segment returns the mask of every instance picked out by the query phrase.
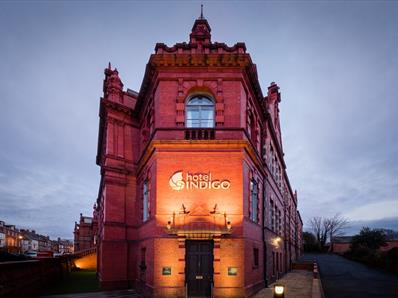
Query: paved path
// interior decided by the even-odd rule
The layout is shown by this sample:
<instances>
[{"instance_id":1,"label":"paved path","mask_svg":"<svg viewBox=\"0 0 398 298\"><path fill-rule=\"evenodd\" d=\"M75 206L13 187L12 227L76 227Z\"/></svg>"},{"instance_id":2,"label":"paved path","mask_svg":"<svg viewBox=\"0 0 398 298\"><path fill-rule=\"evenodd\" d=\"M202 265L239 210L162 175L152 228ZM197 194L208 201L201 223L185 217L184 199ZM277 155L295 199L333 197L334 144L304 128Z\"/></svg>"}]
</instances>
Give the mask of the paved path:
<instances>
[{"instance_id":1,"label":"paved path","mask_svg":"<svg viewBox=\"0 0 398 298\"><path fill-rule=\"evenodd\" d=\"M311 298L312 292L312 284L313 276L312 272L308 271L300 270L293 270L285 275L280 279L276 282L285 286L285 298ZM264 288L252 298L273 298L273 283L268 288Z\"/></svg>"},{"instance_id":2,"label":"paved path","mask_svg":"<svg viewBox=\"0 0 398 298\"><path fill-rule=\"evenodd\" d=\"M376 269L373 269L357 262L351 261L338 255L328 254L307 254L301 259L313 261L315 257L318 263L322 284L326 298L398 298L398 275L389 274Z\"/></svg>"},{"instance_id":3,"label":"paved path","mask_svg":"<svg viewBox=\"0 0 398 298\"><path fill-rule=\"evenodd\" d=\"M312 272L300 270L294 270L284 275L279 281L278 279L278 284L285 285L286 289L285 294L285 298L311 298L312 286ZM99 292L88 293L74 294L61 295L43 296L43 298L112 298L139 298L143 297L137 294L132 290L125 290L121 291ZM263 289L252 298L273 298L273 286L272 284L267 288Z\"/></svg>"},{"instance_id":4,"label":"paved path","mask_svg":"<svg viewBox=\"0 0 398 298\"><path fill-rule=\"evenodd\" d=\"M42 296L42 298L141 298L143 297L139 295L133 290L120 290L116 291L99 292L85 293L80 293L72 294L58 295Z\"/></svg>"}]
</instances>

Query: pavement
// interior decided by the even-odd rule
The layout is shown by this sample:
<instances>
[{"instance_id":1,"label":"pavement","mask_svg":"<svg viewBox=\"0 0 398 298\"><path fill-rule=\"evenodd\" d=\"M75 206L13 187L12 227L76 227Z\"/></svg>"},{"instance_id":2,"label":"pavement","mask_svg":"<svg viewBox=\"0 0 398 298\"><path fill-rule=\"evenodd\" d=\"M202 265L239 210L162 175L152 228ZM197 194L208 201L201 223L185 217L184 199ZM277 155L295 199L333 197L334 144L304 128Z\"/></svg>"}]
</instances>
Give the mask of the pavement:
<instances>
[{"instance_id":1,"label":"pavement","mask_svg":"<svg viewBox=\"0 0 398 298\"><path fill-rule=\"evenodd\" d=\"M292 270L276 282L278 284L285 285L285 298L312 298L312 289L313 275L312 271L296 270ZM253 296L253 298L273 298L273 283L267 288L263 289Z\"/></svg>"},{"instance_id":2,"label":"pavement","mask_svg":"<svg viewBox=\"0 0 398 298\"><path fill-rule=\"evenodd\" d=\"M138 295L134 290L130 289L128 290L107 291L101 292L79 293L60 295L56 295L42 296L42 298L140 298L143 296Z\"/></svg>"},{"instance_id":3,"label":"pavement","mask_svg":"<svg viewBox=\"0 0 398 298\"><path fill-rule=\"evenodd\" d=\"M305 254L301 260L313 261L314 259L317 261L323 288L326 298L398 298L398 275L391 274L377 269L372 268L357 262L349 260L340 256L332 254Z\"/></svg>"},{"instance_id":4,"label":"pavement","mask_svg":"<svg viewBox=\"0 0 398 298\"><path fill-rule=\"evenodd\" d=\"M313 274L309 271L299 270L294 270L284 275L284 276L276 282L285 286L285 298L311 298ZM143 297L139 295L133 290L125 290L121 291L97 292L87 293L44 296L42 297L49 298L139 298ZM267 288L265 288L258 292L253 298L273 298L273 283Z\"/></svg>"}]
</instances>

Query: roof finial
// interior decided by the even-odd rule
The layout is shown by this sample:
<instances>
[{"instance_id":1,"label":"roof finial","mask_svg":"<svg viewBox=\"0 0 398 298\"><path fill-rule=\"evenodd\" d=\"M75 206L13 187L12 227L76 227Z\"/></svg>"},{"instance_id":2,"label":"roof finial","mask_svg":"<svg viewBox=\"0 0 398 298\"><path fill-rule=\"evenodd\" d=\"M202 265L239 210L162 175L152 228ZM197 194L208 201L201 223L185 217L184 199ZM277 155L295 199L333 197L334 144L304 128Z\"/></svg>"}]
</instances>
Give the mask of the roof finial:
<instances>
[{"instance_id":1,"label":"roof finial","mask_svg":"<svg viewBox=\"0 0 398 298\"><path fill-rule=\"evenodd\" d=\"M201 12L200 19L203 19L203 4L201 4Z\"/></svg>"}]
</instances>

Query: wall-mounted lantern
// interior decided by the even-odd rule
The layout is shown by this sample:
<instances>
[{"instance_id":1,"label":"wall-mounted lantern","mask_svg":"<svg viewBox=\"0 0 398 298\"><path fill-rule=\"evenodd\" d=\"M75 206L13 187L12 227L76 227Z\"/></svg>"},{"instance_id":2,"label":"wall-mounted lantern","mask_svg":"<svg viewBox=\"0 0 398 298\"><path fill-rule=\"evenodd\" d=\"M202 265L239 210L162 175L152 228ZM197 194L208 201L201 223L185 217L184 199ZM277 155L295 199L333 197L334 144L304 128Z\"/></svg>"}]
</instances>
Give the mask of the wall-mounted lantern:
<instances>
[{"instance_id":1,"label":"wall-mounted lantern","mask_svg":"<svg viewBox=\"0 0 398 298\"><path fill-rule=\"evenodd\" d=\"M282 240L281 237L278 236L278 237L273 238L271 241L271 242L274 247L278 248L281 241Z\"/></svg>"},{"instance_id":2,"label":"wall-mounted lantern","mask_svg":"<svg viewBox=\"0 0 398 298\"><path fill-rule=\"evenodd\" d=\"M226 223L227 230L231 230L232 228L232 226L231 221L227 220L227 225Z\"/></svg>"},{"instance_id":3,"label":"wall-mounted lantern","mask_svg":"<svg viewBox=\"0 0 398 298\"><path fill-rule=\"evenodd\" d=\"M166 227L169 232L171 229L171 222L170 219L167 223Z\"/></svg>"}]
</instances>

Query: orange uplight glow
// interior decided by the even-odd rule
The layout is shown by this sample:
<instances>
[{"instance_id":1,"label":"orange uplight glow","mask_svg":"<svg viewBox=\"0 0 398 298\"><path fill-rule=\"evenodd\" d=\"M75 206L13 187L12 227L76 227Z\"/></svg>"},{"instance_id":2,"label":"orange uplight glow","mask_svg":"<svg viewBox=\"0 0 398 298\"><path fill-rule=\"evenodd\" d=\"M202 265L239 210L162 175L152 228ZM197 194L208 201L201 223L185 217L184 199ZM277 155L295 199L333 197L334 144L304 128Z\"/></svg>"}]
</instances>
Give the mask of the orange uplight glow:
<instances>
[{"instance_id":1,"label":"orange uplight glow","mask_svg":"<svg viewBox=\"0 0 398 298\"><path fill-rule=\"evenodd\" d=\"M157 197L156 214L161 225L166 226L173 213L179 214L183 211L181 207L183 204L190 216L195 215L210 215L216 204L218 207L218 211L223 213L225 212L230 216L241 215L243 209L241 197L243 188L242 184L243 180L241 168L242 168L242 156L238 153L229 153L209 152L205 155L201 152L175 152L171 158L170 152L158 152L157 159Z\"/></svg>"},{"instance_id":2,"label":"orange uplight glow","mask_svg":"<svg viewBox=\"0 0 398 298\"><path fill-rule=\"evenodd\" d=\"M75 266L80 269L96 269L97 267L97 255L94 253L74 260L74 262Z\"/></svg>"}]
</instances>

